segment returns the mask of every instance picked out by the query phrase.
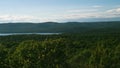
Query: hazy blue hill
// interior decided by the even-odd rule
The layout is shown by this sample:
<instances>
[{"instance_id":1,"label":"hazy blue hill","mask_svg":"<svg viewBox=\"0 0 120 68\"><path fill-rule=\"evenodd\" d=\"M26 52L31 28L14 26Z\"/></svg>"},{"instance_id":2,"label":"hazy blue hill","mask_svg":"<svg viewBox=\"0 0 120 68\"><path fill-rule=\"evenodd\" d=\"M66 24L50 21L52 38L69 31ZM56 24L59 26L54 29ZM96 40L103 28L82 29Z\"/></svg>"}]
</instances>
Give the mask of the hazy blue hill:
<instances>
[{"instance_id":1,"label":"hazy blue hill","mask_svg":"<svg viewBox=\"0 0 120 68\"><path fill-rule=\"evenodd\" d=\"M14 33L18 32L18 33L22 32L22 33L26 32L24 33L29 32L29 33L36 32L44 32L42 33L51 32L49 33L54 32L64 32L62 33L67 32L109 32L116 31L116 32L120 30L120 23L119 21L117 22L73 22L61 23L53 22L39 23L35 24L37 23L33 24L35 23L12 23L0 24L0 33Z\"/></svg>"}]
</instances>

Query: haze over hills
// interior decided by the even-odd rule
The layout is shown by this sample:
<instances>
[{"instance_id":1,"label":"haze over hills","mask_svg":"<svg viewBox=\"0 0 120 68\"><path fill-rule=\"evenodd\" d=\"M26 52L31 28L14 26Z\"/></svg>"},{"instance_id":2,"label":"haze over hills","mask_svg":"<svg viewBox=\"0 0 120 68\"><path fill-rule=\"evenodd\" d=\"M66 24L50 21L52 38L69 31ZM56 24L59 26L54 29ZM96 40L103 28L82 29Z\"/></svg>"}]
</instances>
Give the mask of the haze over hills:
<instances>
[{"instance_id":1,"label":"haze over hills","mask_svg":"<svg viewBox=\"0 0 120 68\"><path fill-rule=\"evenodd\" d=\"M110 21L112 22L74 22L60 23L54 22L38 23L4 23L0 24L0 33L73 33L88 32L119 32L120 29L119 24L120 26L120 21L116 21L116 22L114 21Z\"/></svg>"}]
</instances>

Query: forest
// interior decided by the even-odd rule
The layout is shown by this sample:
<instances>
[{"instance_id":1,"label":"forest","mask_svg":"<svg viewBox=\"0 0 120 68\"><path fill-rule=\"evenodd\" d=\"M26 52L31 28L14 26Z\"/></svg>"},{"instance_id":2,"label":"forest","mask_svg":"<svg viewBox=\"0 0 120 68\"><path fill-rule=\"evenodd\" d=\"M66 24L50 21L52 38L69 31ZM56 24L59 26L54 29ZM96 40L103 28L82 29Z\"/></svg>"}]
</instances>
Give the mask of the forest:
<instances>
[{"instance_id":1,"label":"forest","mask_svg":"<svg viewBox=\"0 0 120 68\"><path fill-rule=\"evenodd\" d=\"M89 32L87 33L65 33L57 35L34 35L36 34L30 35L18 35L4 36L0 36L0 68L119 68L120 66L120 32L113 33L101 32L102 33L96 32Z\"/></svg>"}]
</instances>

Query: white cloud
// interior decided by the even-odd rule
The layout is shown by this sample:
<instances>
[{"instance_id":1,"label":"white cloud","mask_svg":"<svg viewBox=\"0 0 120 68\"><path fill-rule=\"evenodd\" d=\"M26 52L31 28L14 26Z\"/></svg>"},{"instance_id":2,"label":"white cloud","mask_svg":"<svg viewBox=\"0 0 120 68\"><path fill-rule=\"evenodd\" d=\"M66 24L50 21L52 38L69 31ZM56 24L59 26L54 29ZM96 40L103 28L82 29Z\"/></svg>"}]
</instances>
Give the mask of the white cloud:
<instances>
[{"instance_id":1,"label":"white cloud","mask_svg":"<svg viewBox=\"0 0 120 68\"><path fill-rule=\"evenodd\" d=\"M67 21L74 19L81 19L96 18L109 18L120 17L120 8L113 8L115 9L111 9L103 11L99 11L95 10L97 11L87 10L89 11L86 10L82 10L84 12L80 12L82 11L80 10L69 10L62 14L63 13L59 14L55 14L48 17L47 16L45 17L38 17L34 16L20 15L22 16L18 15L0 15L0 22L40 22L55 21L60 21L69 20ZM84 11L86 11L85 13ZM68 12L69 11L71 12Z\"/></svg>"},{"instance_id":2,"label":"white cloud","mask_svg":"<svg viewBox=\"0 0 120 68\"><path fill-rule=\"evenodd\" d=\"M68 18L109 18L116 17L120 17L120 8L114 8L116 9L112 9L103 11L99 12L101 11L92 12L88 12L86 13L85 11L85 13L71 14L65 16Z\"/></svg>"},{"instance_id":3,"label":"white cloud","mask_svg":"<svg viewBox=\"0 0 120 68\"><path fill-rule=\"evenodd\" d=\"M57 21L59 19L55 17L57 16L44 17L31 16L23 15L0 15L0 23L1 23L5 22L3 23L14 22L12 23L17 22L32 22L37 23L40 22L38 23L42 22L55 21Z\"/></svg>"},{"instance_id":4,"label":"white cloud","mask_svg":"<svg viewBox=\"0 0 120 68\"><path fill-rule=\"evenodd\" d=\"M35 17L31 16L21 15L22 16L14 15L0 15L0 22L27 22L38 21L39 19Z\"/></svg>"},{"instance_id":5,"label":"white cloud","mask_svg":"<svg viewBox=\"0 0 120 68\"><path fill-rule=\"evenodd\" d=\"M120 8L115 8L117 9L113 9L106 11L109 13L120 13Z\"/></svg>"}]
</instances>

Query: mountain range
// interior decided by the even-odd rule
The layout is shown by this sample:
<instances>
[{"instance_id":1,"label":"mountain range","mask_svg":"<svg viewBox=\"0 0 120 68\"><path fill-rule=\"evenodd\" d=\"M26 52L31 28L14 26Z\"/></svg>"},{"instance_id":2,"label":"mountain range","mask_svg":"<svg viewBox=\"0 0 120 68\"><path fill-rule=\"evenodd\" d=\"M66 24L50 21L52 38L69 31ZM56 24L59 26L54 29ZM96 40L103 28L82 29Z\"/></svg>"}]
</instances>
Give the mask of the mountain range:
<instances>
[{"instance_id":1,"label":"mountain range","mask_svg":"<svg viewBox=\"0 0 120 68\"><path fill-rule=\"evenodd\" d=\"M107 22L71 22L61 23L53 22L37 23L1 23L0 26L0 33L73 33L88 32L119 32L120 28L120 21L109 21Z\"/></svg>"}]
</instances>

